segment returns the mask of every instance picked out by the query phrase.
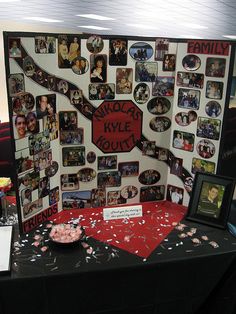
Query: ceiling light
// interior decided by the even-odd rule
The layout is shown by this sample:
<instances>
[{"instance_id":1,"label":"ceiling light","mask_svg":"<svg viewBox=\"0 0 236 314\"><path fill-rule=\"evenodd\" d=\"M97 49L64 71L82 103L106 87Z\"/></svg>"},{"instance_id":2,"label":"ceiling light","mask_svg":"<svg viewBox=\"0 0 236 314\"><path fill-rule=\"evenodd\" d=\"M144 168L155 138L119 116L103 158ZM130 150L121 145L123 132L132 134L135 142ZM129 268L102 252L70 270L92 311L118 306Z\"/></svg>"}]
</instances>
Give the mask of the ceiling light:
<instances>
[{"instance_id":1,"label":"ceiling light","mask_svg":"<svg viewBox=\"0 0 236 314\"><path fill-rule=\"evenodd\" d=\"M0 0L0 3L4 3L17 2L22 0Z\"/></svg>"},{"instance_id":2,"label":"ceiling light","mask_svg":"<svg viewBox=\"0 0 236 314\"><path fill-rule=\"evenodd\" d=\"M99 30L112 30L110 28L100 27L98 26L87 25L83 26L76 26L80 28L85 28Z\"/></svg>"},{"instance_id":3,"label":"ceiling light","mask_svg":"<svg viewBox=\"0 0 236 314\"><path fill-rule=\"evenodd\" d=\"M141 24L125 24L128 26L138 28L145 29L149 29L149 30L153 29L157 29L158 28L153 26Z\"/></svg>"},{"instance_id":4,"label":"ceiling light","mask_svg":"<svg viewBox=\"0 0 236 314\"><path fill-rule=\"evenodd\" d=\"M52 19L47 18L37 17L28 17L24 18L24 19L37 21L51 23L56 23L63 22L65 21Z\"/></svg>"},{"instance_id":5,"label":"ceiling light","mask_svg":"<svg viewBox=\"0 0 236 314\"><path fill-rule=\"evenodd\" d=\"M196 29L208 29L208 27L197 24L191 23L182 23L179 25L185 26L189 28Z\"/></svg>"},{"instance_id":6,"label":"ceiling light","mask_svg":"<svg viewBox=\"0 0 236 314\"><path fill-rule=\"evenodd\" d=\"M224 37L235 40L236 39L236 35L221 35Z\"/></svg>"},{"instance_id":7,"label":"ceiling light","mask_svg":"<svg viewBox=\"0 0 236 314\"><path fill-rule=\"evenodd\" d=\"M102 16L94 14L83 14L79 15L79 14L75 16L77 16L87 18L99 20L114 20L113 18Z\"/></svg>"}]
</instances>

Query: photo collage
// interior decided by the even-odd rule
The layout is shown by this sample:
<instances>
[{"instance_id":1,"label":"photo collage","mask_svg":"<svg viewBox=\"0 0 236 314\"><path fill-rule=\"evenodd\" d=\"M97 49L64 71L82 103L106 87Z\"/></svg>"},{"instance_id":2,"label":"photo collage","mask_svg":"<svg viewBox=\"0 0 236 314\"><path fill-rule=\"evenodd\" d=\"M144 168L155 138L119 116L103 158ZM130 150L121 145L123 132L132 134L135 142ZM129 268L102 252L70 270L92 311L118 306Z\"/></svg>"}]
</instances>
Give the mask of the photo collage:
<instances>
[{"instance_id":1,"label":"photo collage","mask_svg":"<svg viewBox=\"0 0 236 314\"><path fill-rule=\"evenodd\" d=\"M15 152L21 213L23 221L58 202L59 209L82 208L117 205L126 203L155 201L167 199L178 204L187 204L198 162L202 172L215 172L217 159L218 147L215 143L220 141L229 56L224 57L187 54L186 43L160 38L153 40L136 41L121 37L111 38L95 35L60 35L44 36L24 33L8 39L9 60L12 65L8 77L9 108L14 135ZM104 147L110 141L115 141L111 134L115 129L117 137L132 133L132 119L136 120L135 111L143 113L140 134L134 138L130 137L134 147L140 149L138 154L128 148L127 136L120 144L123 150L107 154L99 148L98 142L103 140ZM107 139L98 139L96 143L90 134L94 132L94 123L96 119L104 120L101 131L107 135ZM34 52L30 55L24 47L25 39L29 39ZM112 109L117 115L117 120L106 122L106 115L110 114ZM41 55L55 62L48 68L42 61ZM12 42L19 49L11 52ZM34 82L34 89L30 88L29 79ZM175 192L180 196L167 196ZM123 158L122 152L130 157ZM96 115L101 107L100 116ZM181 180L172 180L172 176Z\"/></svg>"}]
</instances>

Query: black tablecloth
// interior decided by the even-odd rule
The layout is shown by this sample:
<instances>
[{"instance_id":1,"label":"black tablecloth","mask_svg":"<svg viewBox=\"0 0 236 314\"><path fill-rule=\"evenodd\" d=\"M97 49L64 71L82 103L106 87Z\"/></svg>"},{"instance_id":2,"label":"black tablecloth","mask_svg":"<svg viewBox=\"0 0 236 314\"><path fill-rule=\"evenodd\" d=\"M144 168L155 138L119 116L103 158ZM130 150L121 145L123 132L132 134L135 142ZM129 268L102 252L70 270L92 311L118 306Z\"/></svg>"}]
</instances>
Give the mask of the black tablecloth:
<instances>
[{"instance_id":1,"label":"black tablecloth","mask_svg":"<svg viewBox=\"0 0 236 314\"><path fill-rule=\"evenodd\" d=\"M187 221L183 221L186 225L184 232L196 227L198 231L193 237L179 238L182 231L173 230L165 241L155 249L147 259L142 258L105 243L90 238L85 241L94 249L92 253L80 245L69 248L57 247L47 240L48 231L44 224L36 231L44 234L45 244L50 247L45 253L33 245L35 232L18 238L17 231L15 233L15 249L12 259L12 267L11 274L0 276L0 314L44 314L105 313L141 313L174 314L178 313L227 314L236 312L236 287L235 283L236 275L236 239L226 231ZM207 236L208 240L202 240L200 244L193 244L192 240L194 236L200 240L202 236ZM214 248L209 244L214 240L220 247Z\"/></svg>"}]
</instances>

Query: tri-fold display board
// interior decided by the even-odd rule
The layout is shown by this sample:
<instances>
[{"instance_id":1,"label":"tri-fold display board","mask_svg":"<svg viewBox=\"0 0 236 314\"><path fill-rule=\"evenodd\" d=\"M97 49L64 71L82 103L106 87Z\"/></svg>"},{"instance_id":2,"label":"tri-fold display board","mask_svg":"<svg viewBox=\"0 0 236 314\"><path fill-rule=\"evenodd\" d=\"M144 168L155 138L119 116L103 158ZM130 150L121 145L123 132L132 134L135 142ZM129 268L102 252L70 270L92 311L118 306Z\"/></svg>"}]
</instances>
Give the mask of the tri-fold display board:
<instances>
[{"instance_id":1,"label":"tri-fold display board","mask_svg":"<svg viewBox=\"0 0 236 314\"><path fill-rule=\"evenodd\" d=\"M9 103L10 120L12 127L14 154L16 169L17 193L20 227L22 232L27 232L58 211L78 208L101 207L161 200L166 199L179 204L188 205L195 172L215 173L217 168L225 104L227 99L227 86L232 48L230 42L194 40L181 41L177 39L87 35L83 34L52 34L4 32L6 69Z\"/></svg>"}]
</instances>

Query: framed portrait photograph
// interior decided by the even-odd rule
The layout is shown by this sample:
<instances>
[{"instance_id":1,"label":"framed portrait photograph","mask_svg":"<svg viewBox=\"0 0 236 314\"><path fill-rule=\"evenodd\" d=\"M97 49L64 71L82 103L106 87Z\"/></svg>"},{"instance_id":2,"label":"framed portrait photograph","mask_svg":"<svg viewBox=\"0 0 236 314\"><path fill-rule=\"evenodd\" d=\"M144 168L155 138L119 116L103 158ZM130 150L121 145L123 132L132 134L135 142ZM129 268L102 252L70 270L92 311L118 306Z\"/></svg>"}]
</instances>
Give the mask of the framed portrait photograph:
<instances>
[{"instance_id":1,"label":"framed portrait photograph","mask_svg":"<svg viewBox=\"0 0 236 314\"><path fill-rule=\"evenodd\" d=\"M186 219L209 225L218 228L225 229L226 227L235 185L235 182L233 178L218 175L210 174L206 174L197 172L194 181L187 214Z\"/></svg>"}]
</instances>

